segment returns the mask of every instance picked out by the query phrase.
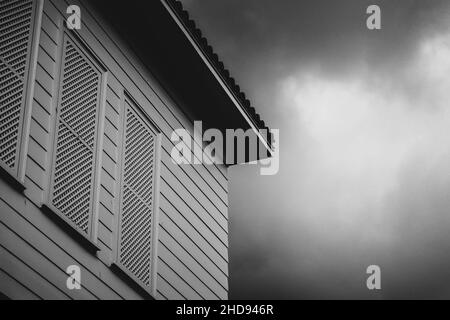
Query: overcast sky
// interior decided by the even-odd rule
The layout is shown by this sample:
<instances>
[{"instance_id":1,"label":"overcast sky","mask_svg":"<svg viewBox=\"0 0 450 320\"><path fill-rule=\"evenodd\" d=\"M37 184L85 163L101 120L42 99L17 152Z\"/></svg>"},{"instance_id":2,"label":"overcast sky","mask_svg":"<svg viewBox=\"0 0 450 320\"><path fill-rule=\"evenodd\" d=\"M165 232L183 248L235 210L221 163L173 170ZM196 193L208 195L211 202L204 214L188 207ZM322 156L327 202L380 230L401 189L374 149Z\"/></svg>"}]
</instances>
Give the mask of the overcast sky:
<instances>
[{"instance_id":1,"label":"overcast sky","mask_svg":"<svg viewBox=\"0 0 450 320\"><path fill-rule=\"evenodd\" d=\"M320 1L276 0L183 0L184 4L269 127L280 129L280 170L277 176L260 176L256 166L233 167L230 171L230 298L450 298L450 1L424 0L369 1L363 0ZM382 290L374 293L366 288L366 267L372 264L381 266ZM375 3L381 7L382 29L374 32L366 28L366 7Z\"/></svg>"}]
</instances>

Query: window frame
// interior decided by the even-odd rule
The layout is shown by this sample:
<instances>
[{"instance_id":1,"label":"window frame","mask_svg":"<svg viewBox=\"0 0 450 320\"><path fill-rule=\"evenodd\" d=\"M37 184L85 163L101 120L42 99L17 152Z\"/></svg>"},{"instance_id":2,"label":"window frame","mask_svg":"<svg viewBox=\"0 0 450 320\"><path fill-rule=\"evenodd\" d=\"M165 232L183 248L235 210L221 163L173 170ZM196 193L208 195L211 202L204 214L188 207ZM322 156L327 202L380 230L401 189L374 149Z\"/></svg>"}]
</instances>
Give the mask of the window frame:
<instances>
[{"instance_id":1,"label":"window frame","mask_svg":"<svg viewBox=\"0 0 450 320\"><path fill-rule=\"evenodd\" d=\"M43 203L43 209L63 222L62 226L69 226L71 235L78 235L79 240L87 240L82 242L87 245L94 251L99 251L101 247L97 244L98 222L98 193L100 179L101 157L101 153L103 142L102 137L104 129L103 119L106 100L106 94L108 71L106 67L99 58L76 30L70 30L63 24L61 24L59 40L59 50L56 63L57 67L54 90L55 94L52 108L54 112L52 119L52 123L48 167L48 181ZM82 232L78 226L64 215L61 211L52 204L53 194L53 185L55 171L54 166L56 159L56 151L58 132L59 117L61 102L61 90L64 68L64 59L66 44L66 37L71 41L89 62L100 74L98 88L96 123L94 139L93 156L92 188L90 198L90 216L89 231L87 234Z\"/></svg>"},{"instance_id":2,"label":"window frame","mask_svg":"<svg viewBox=\"0 0 450 320\"><path fill-rule=\"evenodd\" d=\"M16 151L16 156L14 168L9 167L0 160L0 174L16 188L21 191L25 191L25 177L27 157L29 136L31 118L32 104L34 96L34 85L36 77L37 64L43 13L44 0L32 0L32 8L30 26L30 36L27 48L26 59L23 81L23 92L21 102L17 142Z\"/></svg>"},{"instance_id":3,"label":"window frame","mask_svg":"<svg viewBox=\"0 0 450 320\"><path fill-rule=\"evenodd\" d=\"M112 264L115 266L135 283L154 298L156 297L157 282L158 240L159 220L160 208L159 204L160 194L160 174L162 146L162 131L143 108L132 96L127 90L123 89L120 102L121 108L120 113L119 144L119 156L117 169L118 177L118 193L117 197L118 207L117 214L114 220L113 247L113 257ZM126 124L126 100L128 100L130 105L155 135L155 141L153 188L152 219L151 233L152 231L151 241L150 282L150 286L145 286L142 281L134 275L124 266L119 262L119 252L121 237L120 238L121 228L121 222L123 206L122 200L124 180L124 160L125 154L124 150L126 140L125 136Z\"/></svg>"}]
</instances>

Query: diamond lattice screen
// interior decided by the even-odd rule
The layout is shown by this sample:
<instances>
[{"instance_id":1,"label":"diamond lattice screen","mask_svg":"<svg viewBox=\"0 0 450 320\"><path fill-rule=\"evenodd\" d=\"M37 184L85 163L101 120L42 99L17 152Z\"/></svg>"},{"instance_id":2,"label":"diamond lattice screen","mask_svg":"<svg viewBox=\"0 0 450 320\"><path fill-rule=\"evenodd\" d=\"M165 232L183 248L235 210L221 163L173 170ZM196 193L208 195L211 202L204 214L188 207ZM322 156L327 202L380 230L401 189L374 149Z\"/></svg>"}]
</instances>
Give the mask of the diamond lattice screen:
<instances>
[{"instance_id":1,"label":"diamond lattice screen","mask_svg":"<svg viewBox=\"0 0 450 320\"><path fill-rule=\"evenodd\" d=\"M33 3L32 0L22 1L1 0L0 3L0 161L9 168L15 171L17 166L18 148L20 132L19 131L22 115L23 103L25 92L25 71L29 55L30 39L31 41Z\"/></svg>"},{"instance_id":2,"label":"diamond lattice screen","mask_svg":"<svg viewBox=\"0 0 450 320\"><path fill-rule=\"evenodd\" d=\"M121 222L118 258L120 264L147 287L151 281L152 225L154 196L153 191L155 159L155 146L156 136L130 102L126 99L125 108L125 134L123 167L122 206L120 224Z\"/></svg>"},{"instance_id":3,"label":"diamond lattice screen","mask_svg":"<svg viewBox=\"0 0 450 320\"><path fill-rule=\"evenodd\" d=\"M99 70L74 41L66 37L64 44L63 67L60 86L60 98L56 140L52 200L52 204L82 232L88 235L90 231L92 204L92 195L95 166L95 148L97 115L101 77Z\"/></svg>"}]
</instances>

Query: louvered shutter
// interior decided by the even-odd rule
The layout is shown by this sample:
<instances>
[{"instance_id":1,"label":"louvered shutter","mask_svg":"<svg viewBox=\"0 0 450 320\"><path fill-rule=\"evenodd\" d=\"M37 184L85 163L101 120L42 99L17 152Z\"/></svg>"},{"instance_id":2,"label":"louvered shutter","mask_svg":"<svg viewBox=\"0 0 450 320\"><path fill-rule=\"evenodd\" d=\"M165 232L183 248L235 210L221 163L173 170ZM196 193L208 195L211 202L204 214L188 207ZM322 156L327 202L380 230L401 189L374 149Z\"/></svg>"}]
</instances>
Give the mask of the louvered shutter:
<instances>
[{"instance_id":1,"label":"louvered shutter","mask_svg":"<svg viewBox=\"0 0 450 320\"><path fill-rule=\"evenodd\" d=\"M121 208L119 230L119 240L117 258L118 264L133 278L147 288L151 287L152 249L152 238L154 218L155 160L157 134L131 101L125 99L124 139L123 146L121 201Z\"/></svg>"},{"instance_id":2,"label":"louvered shutter","mask_svg":"<svg viewBox=\"0 0 450 320\"><path fill-rule=\"evenodd\" d=\"M18 158L20 141L20 132L23 115L23 107L25 99L26 70L29 58L32 27L33 1L2 0L0 3L0 163L15 175L17 172Z\"/></svg>"},{"instance_id":3,"label":"louvered shutter","mask_svg":"<svg viewBox=\"0 0 450 320\"><path fill-rule=\"evenodd\" d=\"M59 102L58 106L55 147L52 176L51 204L84 235L90 236L92 215L92 203L95 169L95 160L97 121L97 115L99 107L101 76L100 68L89 58L87 53L72 39L65 35L62 65L62 70L59 91Z\"/></svg>"}]
</instances>

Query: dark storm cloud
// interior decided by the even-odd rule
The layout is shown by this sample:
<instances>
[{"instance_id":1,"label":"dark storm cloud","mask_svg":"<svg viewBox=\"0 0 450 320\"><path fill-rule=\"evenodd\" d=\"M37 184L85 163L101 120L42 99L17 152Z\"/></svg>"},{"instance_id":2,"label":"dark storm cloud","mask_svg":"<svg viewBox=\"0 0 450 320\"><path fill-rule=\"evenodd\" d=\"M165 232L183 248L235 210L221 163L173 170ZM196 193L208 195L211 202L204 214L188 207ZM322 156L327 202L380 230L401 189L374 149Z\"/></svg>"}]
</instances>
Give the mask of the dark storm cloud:
<instances>
[{"instance_id":1,"label":"dark storm cloud","mask_svg":"<svg viewBox=\"0 0 450 320\"><path fill-rule=\"evenodd\" d=\"M450 113L448 109L450 77L450 3L446 1L380 1L348 0L342 1L184 0L185 5L264 119L271 127L280 128L280 172L275 176L259 176L256 167L235 167L230 170L230 297L235 298L450 298L450 164ZM365 269L370 263L382 267L382 292L369 292L365 285ZM379 4L382 11L382 31L370 31L365 27L366 9L369 4Z\"/></svg>"},{"instance_id":2,"label":"dark storm cloud","mask_svg":"<svg viewBox=\"0 0 450 320\"><path fill-rule=\"evenodd\" d=\"M405 63L418 40L429 33L447 27L446 22L450 18L447 0L421 1L415 0L387 1L356 0L334 1L317 0L313 1L291 1L255 0L247 1L233 0L223 1L219 0L207 1L187 1L188 8L220 55L224 57L225 63L233 61L229 68L237 78L243 80L242 86L253 87L246 80L262 80L261 76L267 76L276 72L287 74L297 69L318 65L323 72L341 74L353 71L353 67L361 63L371 63L375 67ZM383 32L369 32L365 26L366 20L365 10L369 4L379 4L382 9Z\"/></svg>"}]
</instances>

